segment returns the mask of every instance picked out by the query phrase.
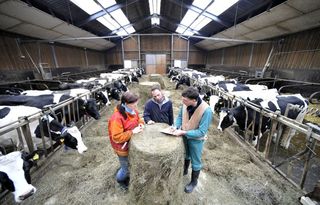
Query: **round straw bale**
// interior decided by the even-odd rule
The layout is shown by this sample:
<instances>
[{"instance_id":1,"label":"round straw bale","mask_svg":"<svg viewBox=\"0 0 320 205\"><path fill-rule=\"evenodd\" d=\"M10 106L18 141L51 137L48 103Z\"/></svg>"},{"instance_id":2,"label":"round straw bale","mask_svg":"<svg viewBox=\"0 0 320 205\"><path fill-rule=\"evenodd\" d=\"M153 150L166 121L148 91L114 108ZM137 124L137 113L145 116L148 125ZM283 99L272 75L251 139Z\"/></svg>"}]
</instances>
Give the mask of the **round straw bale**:
<instances>
[{"instance_id":1,"label":"round straw bale","mask_svg":"<svg viewBox=\"0 0 320 205\"><path fill-rule=\"evenodd\" d=\"M179 204L181 201L181 197L183 192L182 181L184 149L182 138L170 135L167 135L160 132L161 129L168 127L168 125L163 123L157 123L152 125L146 125L143 132L139 133L131 139L130 146L129 161L130 159L130 185L129 189L130 193L130 201L134 204Z\"/></svg>"},{"instance_id":2,"label":"round straw bale","mask_svg":"<svg viewBox=\"0 0 320 205\"><path fill-rule=\"evenodd\" d=\"M163 76L159 74L150 74L149 76L149 80L151 81L158 82L161 86L162 89L165 89L165 84L163 78Z\"/></svg>"}]
</instances>

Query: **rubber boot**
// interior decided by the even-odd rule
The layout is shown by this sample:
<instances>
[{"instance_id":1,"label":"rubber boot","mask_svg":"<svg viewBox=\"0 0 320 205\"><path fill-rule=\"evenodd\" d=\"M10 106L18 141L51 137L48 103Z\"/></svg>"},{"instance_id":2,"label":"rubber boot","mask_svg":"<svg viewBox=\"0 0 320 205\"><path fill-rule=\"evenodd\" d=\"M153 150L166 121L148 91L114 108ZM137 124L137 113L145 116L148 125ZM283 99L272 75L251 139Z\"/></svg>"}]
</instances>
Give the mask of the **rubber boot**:
<instances>
[{"instance_id":1,"label":"rubber boot","mask_svg":"<svg viewBox=\"0 0 320 205\"><path fill-rule=\"evenodd\" d=\"M183 175L187 175L188 173L188 169L190 164L190 160L185 160L184 164L184 168Z\"/></svg>"},{"instance_id":2,"label":"rubber boot","mask_svg":"<svg viewBox=\"0 0 320 205\"><path fill-rule=\"evenodd\" d=\"M127 190L128 190L130 179L130 177L127 177L125 180L121 181L117 180L117 181L122 189Z\"/></svg>"},{"instance_id":3,"label":"rubber boot","mask_svg":"<svg viewBox=\"0 0 320 205\"><path fill-rule=\"evenodd\" d=\"M191 193L196 186L198 182L198 178L200 173L200 170L196 171L192 170L191 181L187 186L186 184L184 191L187 193Z\"/></svg>"}]
</instances>

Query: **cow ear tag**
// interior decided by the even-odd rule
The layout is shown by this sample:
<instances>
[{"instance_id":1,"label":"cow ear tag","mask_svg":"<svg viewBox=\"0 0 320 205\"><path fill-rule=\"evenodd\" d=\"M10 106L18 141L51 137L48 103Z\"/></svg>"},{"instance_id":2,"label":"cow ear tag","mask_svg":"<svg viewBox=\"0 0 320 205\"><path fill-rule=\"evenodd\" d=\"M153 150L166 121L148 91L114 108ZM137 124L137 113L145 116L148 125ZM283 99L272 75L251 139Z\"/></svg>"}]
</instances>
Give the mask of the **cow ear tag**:
<instances>
[{"instance_id":1,"label":"cow ear tag","mask_svg":"<svg viewBox=\"0 0 320 205\"><path fill-rule=\"evenodd\" d=\"M36 153L33 157L32 159L35 161L35 160L39 160L39 155Z\"/></svg>"},{"instance_id":2,"label":"cow ear tag","mask_svg":"<svg viewBox=\"0 0 320 205\"><path fill-rule=\"evenodd\" d=\"M64 142L64 139L60 139L60 141L63 145Z\"/></svg>"}]
</instances>

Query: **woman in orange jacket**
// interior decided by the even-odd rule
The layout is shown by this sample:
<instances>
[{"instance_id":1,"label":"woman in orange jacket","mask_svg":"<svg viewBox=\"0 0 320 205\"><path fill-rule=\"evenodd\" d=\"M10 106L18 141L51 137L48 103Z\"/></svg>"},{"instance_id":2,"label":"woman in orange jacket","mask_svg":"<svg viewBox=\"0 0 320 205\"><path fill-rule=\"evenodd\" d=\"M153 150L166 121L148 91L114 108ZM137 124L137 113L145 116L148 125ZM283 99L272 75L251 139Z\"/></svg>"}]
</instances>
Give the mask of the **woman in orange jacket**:
<instances>
[{"instance_id":1,"label":"woman in orange jacket","mask_svg":"<svg viewBox=\"0 0 320 205\"><path fill-rule=\"evenodd\" d=\"M122 95L120 104L118 104L108 123L108 129L110 141L112 146L114 150L118 156L120 164L120 168L116 175L116 180L122 187L127 188L129 183L128 156L129 142L133 134L140 133L143 129L143 119L140 118L137 110L137 106L139 98L136 94L127 91Z\"/></svg>"}]
</instances>

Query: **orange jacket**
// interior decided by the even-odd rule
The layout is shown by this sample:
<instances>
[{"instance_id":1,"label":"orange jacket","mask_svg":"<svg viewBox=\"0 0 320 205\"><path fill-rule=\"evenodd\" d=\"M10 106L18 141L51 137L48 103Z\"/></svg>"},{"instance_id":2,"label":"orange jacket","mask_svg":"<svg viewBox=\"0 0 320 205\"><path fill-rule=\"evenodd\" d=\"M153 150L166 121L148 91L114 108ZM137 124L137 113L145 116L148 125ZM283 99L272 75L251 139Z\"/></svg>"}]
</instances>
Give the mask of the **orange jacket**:
<instances>
[{"instance_id":1,"label":"orange jacket","mask_svg":"<svg viewBox=\"0 0 320 205\"><path fill-rule=\"evenodd\" d=\"M131 115L130 113L126 113L127 115L127 119L124 119L124 118L117 109L117 107L109 120L108 125L108 129L110 141L113 148L116 153L120 156L128 156L128 144L130 140L133 133L132 130L140 124L143 124L143 119L140 118L137 110L135 110L136 115Z\"/></svg>"}]
</instances>

